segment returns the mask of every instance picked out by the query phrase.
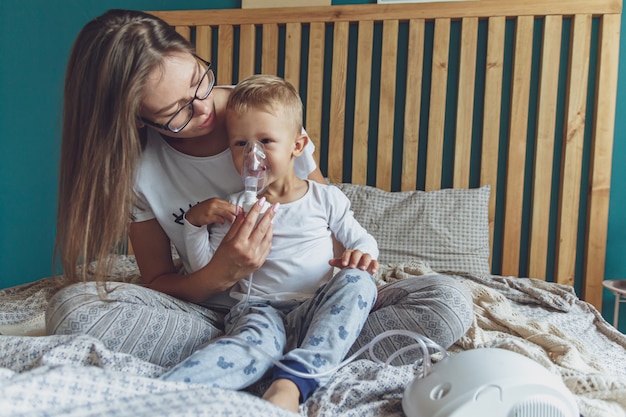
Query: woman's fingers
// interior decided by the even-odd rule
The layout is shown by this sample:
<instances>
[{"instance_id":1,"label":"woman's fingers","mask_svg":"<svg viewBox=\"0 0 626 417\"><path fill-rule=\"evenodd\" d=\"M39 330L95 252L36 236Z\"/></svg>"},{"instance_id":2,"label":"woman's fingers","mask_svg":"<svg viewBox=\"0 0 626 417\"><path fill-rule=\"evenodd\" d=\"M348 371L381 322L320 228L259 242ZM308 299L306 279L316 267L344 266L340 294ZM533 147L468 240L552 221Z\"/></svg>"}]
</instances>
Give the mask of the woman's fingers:
<instances>
[{"instance_id":1,"label":"woman's fingers","mask_svg":"<svg viewBox=\"0 0 626 417\"><path fill-rule=\"evenodd\" d=\"M226 235L221 246L225 246L222 253L230 258L232 262L240 267L240 277L248 274L259 268L263 264L271 249L271 243L273 235L272 221L280 205L276 204L271 207L261 216L264 203L264 198L255 204L247 214L243 213L238 214L229 231Z\"/></svg>"},{"instance_id":2,"label":"woman's fingers","mask_svg":"<svg viewBox=\"0 0 626 417\"><path fill-rule=\"evenodd\" d=\"M274 217L279 208L280 204L276 203L268 208L260 219L259 218L263 205L255 205L254 209L258 209L258 211L254 210L250 211L249 215L254 211L256 217L249 219L254 221L253 228L251 231L251 239L256 242L263 242L268 240L268 236L270 243L273 235L273 229L272 225ZM248 221L247 217L246 221Z\"/></svg>"},{"instance_id":3,"label":"woman's fingers","mask_svg":"<svg viewBox=\"0 0 626 417\"><path fill-rule=\"evenodd\" d=\"M239 209L236 216L235 220L228 233L226 234L225 239L231 239L236 236L239 236L248 239L255 229L257 221L262 210L263 205L265 201L265 198L261 198L259 202L263 201L263 204L259 205L258 203L252 206L248 213L243 212L243 210Z\"/></svg>"}]
</instances>

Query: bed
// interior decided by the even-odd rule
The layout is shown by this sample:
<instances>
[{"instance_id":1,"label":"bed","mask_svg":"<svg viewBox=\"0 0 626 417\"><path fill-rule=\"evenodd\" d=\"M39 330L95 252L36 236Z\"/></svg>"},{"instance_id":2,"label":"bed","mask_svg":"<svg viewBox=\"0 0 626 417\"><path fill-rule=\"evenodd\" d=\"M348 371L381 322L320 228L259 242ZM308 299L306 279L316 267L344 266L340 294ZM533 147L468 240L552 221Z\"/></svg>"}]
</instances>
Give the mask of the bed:
<instances>
[{"instance_id":1,"label":"bed","mask_svg":"<svg viewBox=\"0 0 626 417\"><path fill-rule=\"evenodd\" d=\"M376 278L381 285L434 271L446 273L463 283L473 296L475 320L468 333L449 349L451 355L468 349L498 347L525 354L559 377L575 397L583 417L626 416L626 337L603 319L600 313L604 267L622 0L477 0L463 2L380 4L253 9L154 12L195 43L198 54L214 63L218 84L232 84L255 72L282 75L300 90L305 106L305 125L316 146L318 162L323 173L350 198L355 215L380 243L382 267ZM44 336L43 323L47 301L63 284L63 277L51 277L0 291L0 415L209 415L291 415L259 399L254 388L245 393L156 380L164 369L134 357L114 352L90 336ZM300 414L311 416L402 416L401 394L416 372L411 365L387 366L368 360L356 360L335 373L329 385L317 391L301 408ZM131 253L117 256L112 280L136 282L140 275Z\"/></svg>"}]
</instances>

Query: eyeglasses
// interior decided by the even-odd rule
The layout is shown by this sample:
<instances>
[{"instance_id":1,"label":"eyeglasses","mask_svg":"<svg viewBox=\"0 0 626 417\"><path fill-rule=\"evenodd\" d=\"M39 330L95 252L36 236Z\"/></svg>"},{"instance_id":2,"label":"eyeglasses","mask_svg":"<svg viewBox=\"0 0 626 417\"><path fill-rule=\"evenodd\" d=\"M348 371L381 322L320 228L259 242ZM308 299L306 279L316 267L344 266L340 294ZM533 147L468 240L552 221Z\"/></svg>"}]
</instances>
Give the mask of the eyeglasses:
<instances>
[{"instance_id":1,"label":"eyeglasses","mask_svg":"<svg viewBox=\"0 0 626 417\"><path fill-rule=\"evenodd\" d=\"M184 129L193 117L194 112L193 103L196 100L204 100L210 95L215 83L215 75L212 69L211 63L197 56L195 56L200 62L200 66L207 67L197 87L193 98L174 113L170 119L165 124L161 124L145 118L141 116L141 120L145 123L151 126L177 133Z\"/></svg>"}]
</instances>

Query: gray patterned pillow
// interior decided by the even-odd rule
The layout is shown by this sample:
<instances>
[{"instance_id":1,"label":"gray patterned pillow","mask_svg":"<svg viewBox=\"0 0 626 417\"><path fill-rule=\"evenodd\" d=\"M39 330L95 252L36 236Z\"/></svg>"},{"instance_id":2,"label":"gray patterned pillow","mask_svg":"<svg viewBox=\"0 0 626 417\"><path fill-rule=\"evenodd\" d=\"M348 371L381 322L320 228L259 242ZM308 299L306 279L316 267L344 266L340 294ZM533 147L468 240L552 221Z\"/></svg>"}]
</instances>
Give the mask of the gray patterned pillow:
<instances>
[{"instance_id":1,"label":"gray patterned pillow","mask_svg":"<svg viewBox=\"0 0 626 417\"><path fill-rule=\"evenodd\" d=\"M402 263L418 259L426 262L435 270L447 270L468 272L481 275L490 273L489 259L490 253L489 244L488 207L490 192L490 185L474 189L446 189L426 192L422 191L390 192L368 186L349 184L334 184L346 194L351 201L353 210L357 219L377 240L380 252L379 263Z\"/></svg>"}]
</instances>

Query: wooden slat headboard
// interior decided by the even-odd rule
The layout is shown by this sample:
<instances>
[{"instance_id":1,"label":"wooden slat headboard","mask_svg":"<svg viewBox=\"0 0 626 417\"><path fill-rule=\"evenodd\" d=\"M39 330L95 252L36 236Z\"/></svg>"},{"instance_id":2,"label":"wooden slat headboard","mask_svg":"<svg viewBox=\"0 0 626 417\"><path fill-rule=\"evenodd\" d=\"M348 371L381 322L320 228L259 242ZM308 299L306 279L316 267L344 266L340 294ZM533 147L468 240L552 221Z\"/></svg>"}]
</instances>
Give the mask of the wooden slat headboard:
<instances>
[{"instance_id":1,"label":"wooden slat headboard","mask_svg":"<svg viewBox=\"0 0 626 417\"><path fill-rule=\"evenodd\" d=\"M166 20L195 44L198 54L214 62L218 84L232 84L256 72L282 75L300 90L305 106L305 126L316 145L321 170L332 181L374 185L385 190L463 188L491 184L490 224L492 237L492 269L495 274L540 278L576 286L583 298L600 308L602 295L618 65L621 0L478 0L461 2L380 5L376 4L290 8L149 12Z\"/></svg>"}]
</instances>

